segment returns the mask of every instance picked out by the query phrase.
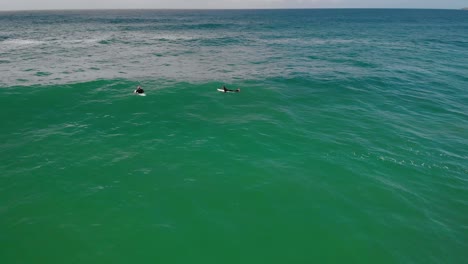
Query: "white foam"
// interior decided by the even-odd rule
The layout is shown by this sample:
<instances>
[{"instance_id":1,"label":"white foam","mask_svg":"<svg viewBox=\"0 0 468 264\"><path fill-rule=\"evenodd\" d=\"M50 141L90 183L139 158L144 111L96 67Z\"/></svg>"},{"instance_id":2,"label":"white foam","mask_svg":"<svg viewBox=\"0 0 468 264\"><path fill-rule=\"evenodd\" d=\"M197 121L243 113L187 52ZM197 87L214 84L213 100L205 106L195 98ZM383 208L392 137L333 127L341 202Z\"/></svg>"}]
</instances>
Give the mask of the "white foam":
<instances>
[{"instance_id":1,"label":"white foam","mask_svg":"<svg viewBox=\"0 0 468 264\"><path fill-rule=\"evenodd\" d=\"M196 38L193 36L191 36L180 34L158 34L153 37L152 40L167 40L171 41L182 40L191 40ZM199 37L195 37L197 38L201 38Z\"/></svg>"},{"instance_id":2,"label":"white foam","mask_svg":"<svg viewBox=\"0 0 468 264\"><path fill-rule=\"evenodd\" d=\"M3 40L3 44L18 46L33 45L39 45L44 43L44 41L33 40L29 39L8 39L4 41Z\"/></svg>"}]
</instances>

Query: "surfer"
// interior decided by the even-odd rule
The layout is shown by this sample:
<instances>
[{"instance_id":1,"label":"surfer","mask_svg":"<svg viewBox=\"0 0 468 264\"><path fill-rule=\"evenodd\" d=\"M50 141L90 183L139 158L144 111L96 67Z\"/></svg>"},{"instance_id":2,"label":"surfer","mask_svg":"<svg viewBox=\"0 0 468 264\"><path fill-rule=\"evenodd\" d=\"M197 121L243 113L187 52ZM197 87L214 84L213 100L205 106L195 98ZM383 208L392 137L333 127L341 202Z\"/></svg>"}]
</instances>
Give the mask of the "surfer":
<instances>
[{"instance_id":1,"label":"surfer","mask_svg":"<svg viewBox=\"0 0 468 264\"><path fill-rule=\"evenodd\" d=\"M227 91L232 92L240 92L240 89L239 88L234 90L226 88L223 84L223 88L221 88L225 91L223 92L229 92Z\"/></svg>"},{"instance_id":2,"label":"surfer","mask_svg":"<svg viewBox=\"0 0 468 264\"><path fill-rule=\"evenodd\" d=\"M144 93L144 90L140 87L142 86L138 86L136 90L135 89L135 93L142 94Z\"/></svg>"}]
</instances>

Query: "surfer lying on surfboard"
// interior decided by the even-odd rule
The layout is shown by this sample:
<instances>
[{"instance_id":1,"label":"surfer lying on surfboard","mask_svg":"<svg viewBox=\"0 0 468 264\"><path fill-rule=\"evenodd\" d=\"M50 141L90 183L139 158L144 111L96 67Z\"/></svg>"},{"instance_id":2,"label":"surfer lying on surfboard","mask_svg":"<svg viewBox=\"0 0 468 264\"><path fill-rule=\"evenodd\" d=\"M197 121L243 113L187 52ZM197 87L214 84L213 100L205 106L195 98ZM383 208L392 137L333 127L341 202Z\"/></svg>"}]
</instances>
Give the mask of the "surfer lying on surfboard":
<instances>
[{"instance_id":1,"label":"surfer lying on surfboard","mask_svg":"<svg viewBox=\"0 0 468 264\"><path fill-rule=\"evenodd\" d=\"M240 92L240 89L239 88L234 90L226 88L224 85L222 89L225 91L223 92Z\"/></svg>"},{"instance_id":2,"label":"surfer lying on surfboard","mask_svg":"<svg viewBox=\"0 0 468 264\"><path fill-rule=\"evenodd\" d=\"M143 94L144 92L144 90L140 87L142 86L138 86L136 90L135 89L134 93Z\"/></svg>"}]
</instances>

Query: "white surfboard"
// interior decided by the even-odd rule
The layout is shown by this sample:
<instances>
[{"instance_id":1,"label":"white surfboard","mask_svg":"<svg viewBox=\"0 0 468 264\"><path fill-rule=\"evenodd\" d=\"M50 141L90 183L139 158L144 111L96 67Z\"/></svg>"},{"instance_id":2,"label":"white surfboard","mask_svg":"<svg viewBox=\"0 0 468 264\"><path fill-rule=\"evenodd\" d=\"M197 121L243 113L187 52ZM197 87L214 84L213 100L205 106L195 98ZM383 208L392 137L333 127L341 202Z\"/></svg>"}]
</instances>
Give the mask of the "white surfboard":
<instances>
[{"instance_id":1,"label":"white surfboard","mask_svg":"<svg viewBox=\"0 0 468 264\"><path fill-rule=\"evenodd\" d=\"M140 96L146 96L146 94L144 93L137 93L135 89L134 92L134 94L136 94Z\"/></svg>"},{"instance_id":2,"label":"white surfboard","mask_svg":"<svg viewBox=\"0 0 468 264\"><path fill-rule=\"evenodd\" d=\"M217 91L222 92L229 92L227 93L232 92L238 92L241 90L237 91L224 91L224 89L222 89L218 88Z\"/></svg>"}]
</instances>

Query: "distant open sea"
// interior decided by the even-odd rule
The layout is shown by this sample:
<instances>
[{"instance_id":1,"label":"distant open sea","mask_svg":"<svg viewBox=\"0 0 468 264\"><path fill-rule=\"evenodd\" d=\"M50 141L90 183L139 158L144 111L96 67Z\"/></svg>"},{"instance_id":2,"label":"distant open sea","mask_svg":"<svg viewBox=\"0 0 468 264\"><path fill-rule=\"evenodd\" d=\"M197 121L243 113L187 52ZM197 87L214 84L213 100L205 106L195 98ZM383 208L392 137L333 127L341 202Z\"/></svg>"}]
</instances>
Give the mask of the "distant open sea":
<instances>
[{"instance_id":1,"label":"distant open sea","mask_svg":"<svg viewBox=\"0 0 468 264\"><path fill-rule=\"evenodd\" d=\"M73 263L251 264L368 263L468 263L468 11L456 10L338 9L290 10L125 10L0 12L0 264ZM241 93L220 93L215 90L223 85L241 89ZM148 96L136 96L131 92L140 84Z\"/></svg>"}]
</instances>

